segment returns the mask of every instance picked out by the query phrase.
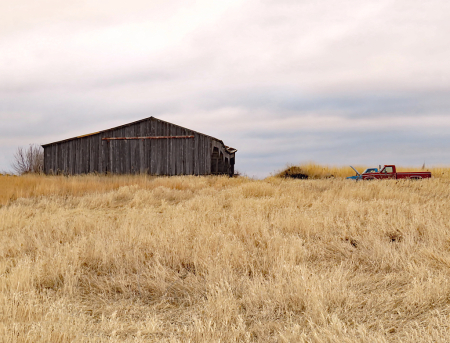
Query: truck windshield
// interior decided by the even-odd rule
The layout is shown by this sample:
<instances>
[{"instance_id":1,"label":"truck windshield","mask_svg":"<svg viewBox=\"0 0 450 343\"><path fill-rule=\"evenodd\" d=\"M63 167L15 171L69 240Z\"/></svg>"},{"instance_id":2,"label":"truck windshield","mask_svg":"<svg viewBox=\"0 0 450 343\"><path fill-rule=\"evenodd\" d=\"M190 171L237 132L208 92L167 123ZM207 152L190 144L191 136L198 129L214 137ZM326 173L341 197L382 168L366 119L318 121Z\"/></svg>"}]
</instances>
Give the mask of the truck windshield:
<instances>
[{"instance_id":1,"label":"truck windshield","mask_svg":"<svg viewBox=\"0 0 450 343\"><path fill-rule=\"evenodd\" d=\"M364 173L374 173L378 171L376 168L369 168L365 170Z\"/></svg>"}]
</instances>

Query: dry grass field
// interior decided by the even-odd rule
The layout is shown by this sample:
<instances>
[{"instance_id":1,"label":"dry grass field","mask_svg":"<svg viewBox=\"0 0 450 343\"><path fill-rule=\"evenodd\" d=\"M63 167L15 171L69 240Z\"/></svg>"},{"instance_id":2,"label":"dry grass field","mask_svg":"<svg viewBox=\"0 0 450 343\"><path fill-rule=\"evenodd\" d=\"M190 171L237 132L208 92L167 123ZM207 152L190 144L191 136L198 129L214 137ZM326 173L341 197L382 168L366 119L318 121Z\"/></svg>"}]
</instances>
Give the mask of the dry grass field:
<instances>
[{"instance_id":1,"label":"dry grass field","mask_svg":"<svg viewBox=\"0 0 450 343\"><path fill-rule=\"evenodd\" d=\"M450 179L445 168L438 177L421 181L394 181L354 182L340 178L317 180L295 180L273 177L264 180L218 177L185 177L105 176L51 177L42 176L0 177L0 342L450 342Z\"/></svg>"}]
</instances>

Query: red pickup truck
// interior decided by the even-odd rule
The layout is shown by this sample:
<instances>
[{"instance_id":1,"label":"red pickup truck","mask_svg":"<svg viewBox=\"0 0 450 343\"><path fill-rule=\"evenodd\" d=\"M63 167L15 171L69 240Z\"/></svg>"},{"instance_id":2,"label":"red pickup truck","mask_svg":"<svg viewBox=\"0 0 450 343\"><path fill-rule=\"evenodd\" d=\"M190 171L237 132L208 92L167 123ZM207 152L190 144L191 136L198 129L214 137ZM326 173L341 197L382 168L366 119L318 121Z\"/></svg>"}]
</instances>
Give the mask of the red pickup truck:
<instances>
[{"instance_id":1,"label":"red pickup truck","mask_svg":"<svg viewBox=\"0 0 450 343\"><path fill-rule=\"evenodd\" d=\"M431 178L431 172L396 172L396 168L395 165L385 165L383 169L379 172L373 173L365 173L361 175L363 180L386 179L416 179Z\"/></svg>"}]
</instances>

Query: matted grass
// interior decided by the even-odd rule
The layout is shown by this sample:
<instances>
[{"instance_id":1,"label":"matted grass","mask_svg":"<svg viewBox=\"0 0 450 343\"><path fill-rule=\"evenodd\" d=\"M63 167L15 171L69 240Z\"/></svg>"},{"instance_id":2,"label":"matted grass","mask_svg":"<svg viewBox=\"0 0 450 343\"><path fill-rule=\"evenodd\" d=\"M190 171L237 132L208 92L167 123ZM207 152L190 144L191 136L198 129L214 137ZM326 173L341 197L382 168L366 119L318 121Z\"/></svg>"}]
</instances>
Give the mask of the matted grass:
<instances>
[{"instance_id":1,"label":"matted grass","mask_svg":"<svg viewBox=\"0 0 450 343\"><path fill-rule=\"evenodd\" d=\"M0 341L9 342L449 342L450 335L450 180L443 178L426 179L419 182L390 180L358 183L339 179L315 180L292 180L273 177L257 181L244 178L198 177L148 178L141 176L113 176L57 177L27 176L23 177L0 177L0 185L15 185L0 188L0 195L4 205L0 210Z\"/></svg>"}]
</instances>

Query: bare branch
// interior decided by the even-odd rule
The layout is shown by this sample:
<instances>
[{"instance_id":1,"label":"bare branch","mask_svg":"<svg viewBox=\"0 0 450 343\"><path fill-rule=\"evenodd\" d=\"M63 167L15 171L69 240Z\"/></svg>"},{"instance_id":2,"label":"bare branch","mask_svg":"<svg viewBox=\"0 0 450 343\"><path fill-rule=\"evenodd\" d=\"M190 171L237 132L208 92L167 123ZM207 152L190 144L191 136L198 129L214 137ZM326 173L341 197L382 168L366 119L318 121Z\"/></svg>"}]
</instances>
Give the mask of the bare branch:
<instances>
[{"instance_id":1,"label":"bare branch","mask_svg":"<svg viewBox=\"0 0 450 343\"><path fill-rule=\"evenodd\" d=\"M43 170L44 154L43 149L41 146L34 144L30 144L28 148L18 147L16 152L14 155L14 160L12 164L12 167L15 172L20 175L30 173L41 173Z\"/></svg>"}]
</instances>

